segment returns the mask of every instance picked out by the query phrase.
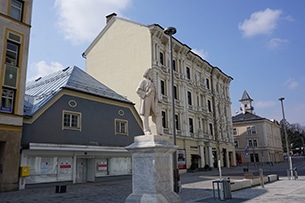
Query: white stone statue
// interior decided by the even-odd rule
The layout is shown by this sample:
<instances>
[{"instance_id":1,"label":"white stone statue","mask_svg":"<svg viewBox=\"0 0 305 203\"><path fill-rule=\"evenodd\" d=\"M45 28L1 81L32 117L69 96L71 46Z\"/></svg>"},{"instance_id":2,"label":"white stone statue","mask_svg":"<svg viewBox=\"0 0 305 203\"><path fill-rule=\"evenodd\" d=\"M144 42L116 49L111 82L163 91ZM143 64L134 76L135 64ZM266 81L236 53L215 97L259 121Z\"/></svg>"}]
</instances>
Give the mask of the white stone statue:
<instances>
[{"instance_id":1,"label":"white stone statue","mask_svg":"<svg viewBox=\"0 0 305 203\"><path fill-rule=\"evenodd\" d=\"M145 71L143 76L144 78L140 83L136 91L136 92L139 96L141 100L140 107L140 112L139 112L142 117L143 120L144 130L145 135L152 135L150 134L155 133L158 135L162 135L161 114L158 105L158 98L156 88L153 81L153 72L152 68L150 68ZM152 119L152 120L154 124L152 127L154 129L150 129L149 124L149 118L151 115Z\"/></svg>"}]
</instances>

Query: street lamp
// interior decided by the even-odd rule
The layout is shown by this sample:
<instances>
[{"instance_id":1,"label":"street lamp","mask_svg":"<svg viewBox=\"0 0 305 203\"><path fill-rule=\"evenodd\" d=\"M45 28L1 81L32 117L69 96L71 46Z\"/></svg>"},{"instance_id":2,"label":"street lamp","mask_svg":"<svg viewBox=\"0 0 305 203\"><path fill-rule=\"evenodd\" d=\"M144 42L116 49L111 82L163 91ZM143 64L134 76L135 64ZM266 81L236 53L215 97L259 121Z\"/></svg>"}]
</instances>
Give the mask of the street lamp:
<instances>
[{"instance_id":1,"label":"street lamp","mask_svg":"<svg viewBox=\"0 0 305 203\"><path fill-rule=\"evenodd\" d=\"M172 35L173 35L177 32L176 28L172 27L167 27L169 28L164 29L164 33L169 36L169 42L170 60L170 71L171 79L172 105L172 119L173 137L174 145L176 145L176 136L175 117L175 111L174 84L173 62L172 43ZM177 151L175 151L173 155L174 174L174 192L179 193L179 189L178 180L179 174L177 160Z\"/></svg>"},{"instance_id":2,"label":"street lamp","mask_svg":"<svg viewBox=\"0 0 305 203\"><path fill-rule=\"evenodd\" d=\"M284 132L286 143L286 148L289 161L289 179L292 179L293 173L292 166L292 162L289 148L287 135L286 122L284 111L284 109L283 100L286 98L282 97L278 99L282 102L281 103L283 118L283 122Z\"/></svg>"}]
</instances>

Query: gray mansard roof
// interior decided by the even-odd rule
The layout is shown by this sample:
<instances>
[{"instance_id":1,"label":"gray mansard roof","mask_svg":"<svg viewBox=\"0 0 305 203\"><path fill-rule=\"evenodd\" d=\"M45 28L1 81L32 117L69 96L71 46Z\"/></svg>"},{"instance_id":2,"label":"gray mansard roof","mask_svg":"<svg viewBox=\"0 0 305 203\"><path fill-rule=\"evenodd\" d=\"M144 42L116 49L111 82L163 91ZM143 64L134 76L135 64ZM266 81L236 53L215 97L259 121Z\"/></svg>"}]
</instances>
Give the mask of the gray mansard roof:
<instances>
[{"instance_id":1,"label":"gray mansard roof","mask_svg":"<svg viewBox=\"0 0 305 203\"><path fill-rule=\"evenodd\" d=\"M245 113L241 113L232 117L232 121L233 123L247 121L263 120L266 118L263 118L254 114L247 112Z\"/></svg>"},{"instance_id":2,"label":"gray mansard roof","mask_svg":"<svg viewBox=\"0 0 305 203\"><path fill-rule=\"evenodd\" d=\"M24 116L31 116L64 88L99 96L110 99L133 104L132 102L117 93L98 81L88 74L79 68L75 66L71 66L64 69L43 77L37 79L26 84L25 98L24 107Z\"/></svg>"}]
</instances>

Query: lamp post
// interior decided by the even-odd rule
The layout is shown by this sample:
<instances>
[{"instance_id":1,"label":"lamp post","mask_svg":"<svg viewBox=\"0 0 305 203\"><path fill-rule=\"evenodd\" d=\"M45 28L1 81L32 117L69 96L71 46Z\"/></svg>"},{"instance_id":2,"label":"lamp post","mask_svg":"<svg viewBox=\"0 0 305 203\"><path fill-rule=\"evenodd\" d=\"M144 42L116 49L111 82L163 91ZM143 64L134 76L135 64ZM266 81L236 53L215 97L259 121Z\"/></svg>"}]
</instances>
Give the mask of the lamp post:
<instances>
[{"instance_id":1,"label":"lamp post","mask_svg":"<svg viewBox=\"0 0 305 203\"><path fill-rule=\"evenodd\" d=\"M293 173L292 166L292 162L289 148L287 135L286 122L284 111L284 109L283 100L286 98L282 97L278 99L282 102L281 103L283 118L283 122L284 132L286 143L286 148L289 161L289 174L288 178L291 179L292 179Z\"/></svg>"},{"instance_id":2,"label":"lamp post","mask_svg":"<svg viewBox=\"0 0 305 203\"><path fill-rule=\"evenodd\" d=\"M174 145L176 145L176 136L175 117L175 111L174 84L173 62L172 43L172 35L174 35L177 31L175 27L169 27L165 29L164 28L164 33L169 36L169 43L170 61L170 70L171 82L172 110L172 121L173 137ZM173 154L173 158L174 178L174 192L179 193L179 189L178 180L179 174L177 160L177 152L176 150Z\"/></svg>"}]
</instances>

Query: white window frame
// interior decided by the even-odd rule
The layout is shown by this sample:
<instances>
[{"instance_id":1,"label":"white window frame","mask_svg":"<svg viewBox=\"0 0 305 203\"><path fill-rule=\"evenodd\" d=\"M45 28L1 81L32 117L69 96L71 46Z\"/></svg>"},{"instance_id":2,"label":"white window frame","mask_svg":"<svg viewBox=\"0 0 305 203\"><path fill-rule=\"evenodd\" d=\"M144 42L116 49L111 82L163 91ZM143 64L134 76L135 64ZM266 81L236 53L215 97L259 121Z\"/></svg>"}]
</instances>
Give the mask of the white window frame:
<instances>
[{"instance_id":1,"label":"white window frame","mask_svg":"<svg viewBox=\"0 0 305 203\"><path fill-rule=\"evenodd\" d=\"M247 135L257 134L256 127L254 126L248 126L246 130L247 130Z\"/></svg>"},{"instance_id":2,"label":"white window frame","mask_svg":"<svg viewBox=\"0 0 305 203\"><path fill-rule=\"evenodd\" d=\"M14 103L15 91L11 89L5 88L3 86L1 94L0 107L0 112L13 113L14 105ZM2 103L4 102L5 104Z\"/></svg>"},{"instance_id":3,"label":"white window frame","mask_svg":"<svg viewBox=\"0 0 305 203\"><path fill-rule=\"evenodd\" d=\"M11 17L19 21L22 21L23 9L24 6L23 1L17 0L11 0L10 14L10 18Z\"/></svg>"},{"instance_id":4,"label":"white window frame","mask_svg":"<svg viewBox=\"0 0 305 203\"><path fill-rule=\"evenodd\" d=\"M81 131L81 113L77 112L67 111L64 110L62 114L62 129L74 130L78 130ZM65 121L66 115L70 117L67 119L69 119L67 124L69 124L70 125L66 125L66 119ZM73 116L77 118L77 122L75 127L75 124L73 122L75 121L73 117Z\"/></svg>"},{"instance_id":5,"label":"white window frame","mask_svg":"<svg viewBox=\"0 0 305 203\"><path fill-rule=\"evenodd\" d=\"M115 135L128 135L128 122L127 120L119 119L115 119Z\"/></svg>"}]
</instances>

